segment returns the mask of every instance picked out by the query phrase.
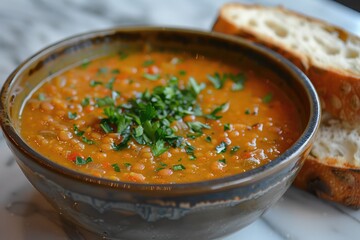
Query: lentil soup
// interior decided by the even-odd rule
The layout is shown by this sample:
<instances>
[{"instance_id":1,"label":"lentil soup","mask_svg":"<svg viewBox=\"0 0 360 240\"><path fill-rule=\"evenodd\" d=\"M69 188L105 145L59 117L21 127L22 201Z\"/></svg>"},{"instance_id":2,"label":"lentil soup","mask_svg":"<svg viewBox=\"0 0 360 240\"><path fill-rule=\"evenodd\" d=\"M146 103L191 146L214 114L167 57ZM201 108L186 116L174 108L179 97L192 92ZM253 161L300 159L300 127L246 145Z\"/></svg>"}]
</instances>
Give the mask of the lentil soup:
<instances>
[{"instance_id":1,"label":"lentil soup","mask_svg":"<svg viewBox=\"0 0 360 240\"><path fill-rule=\"evenodd\" d=\"M114 180L147 183L179 183L200 181L238 174L263 165L276 158L293 144L301 132L300 118L294 103L286 93L273 80L280 77L269 70L256 67L253 62L244 61L240 64L233 64L201 55L194 55L176 52L145 51L125 53L84 62L79 66L70 69L44 82L26 102L21 117L21 133L29 145L46 157L59 164L84 173Z\"/></svg>"}]
</instances>

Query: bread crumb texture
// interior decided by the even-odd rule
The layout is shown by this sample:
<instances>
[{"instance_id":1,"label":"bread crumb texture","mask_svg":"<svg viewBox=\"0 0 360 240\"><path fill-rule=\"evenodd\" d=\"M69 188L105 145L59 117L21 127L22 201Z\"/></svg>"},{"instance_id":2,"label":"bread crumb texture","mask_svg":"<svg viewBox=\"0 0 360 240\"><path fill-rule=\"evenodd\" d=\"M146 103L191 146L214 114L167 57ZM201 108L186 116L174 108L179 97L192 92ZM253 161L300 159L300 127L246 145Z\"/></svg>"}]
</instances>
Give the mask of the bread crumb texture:
<instances>
[{"instance_id":1,"label":"bread crumb texture","mask_svg":"<svg viewBox=\"0 0 360 240\"><path fill-rule=\"evenodd\" d=\"M277 45L303 56L309 62L304 66L312 64L324 68L329 68L343 72L353 76L360 76L360 38L346 33L345 31L329 25L319 20L311 19L304 16L280 7L247 7L242 5L232 4L227 4L222 10L222 16L230 22L234 23L237 27L245 30L264 40L270 41Z\"/></svg>"},{"instance_id":2,"label":"bread crumb texture","mask_svg":"<svg viewBox=\"0 0 360 240\"><path fill-rule=\"evenodd\" d=\"M351 124L347 122L332 118L327 113L323 113L322 122L321 122L319 131L312 150L311 151L311 155L315 157L317 161L327 165L331 165L337 167L353 167L360 168L360 126L357 124Z\"/></svg>"}]
</instances>

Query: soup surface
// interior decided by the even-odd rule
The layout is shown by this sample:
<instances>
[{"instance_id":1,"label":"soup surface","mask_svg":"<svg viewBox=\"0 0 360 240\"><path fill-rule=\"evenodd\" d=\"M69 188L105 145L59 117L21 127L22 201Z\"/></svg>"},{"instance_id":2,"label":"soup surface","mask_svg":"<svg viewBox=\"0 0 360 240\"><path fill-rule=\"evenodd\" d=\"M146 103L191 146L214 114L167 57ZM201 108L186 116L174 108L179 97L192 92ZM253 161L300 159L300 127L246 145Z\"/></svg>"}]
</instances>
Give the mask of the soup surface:
<instances>
[{"instance_id":1,"label":"soup surface","mask_svg":"<svg viewBox=\"0 0 360 240\"><path fill-rule=\"evenodd\" d=\"M301 126L299 115L293 102L271 79L279 76L250 62L234 65L200 55L156 51L125 53L85 62L81 65L70 69L46 81L36 90L25 104L21 117L21 133L31 147L58 164L91 175L114 180L147 183L179 183L206 180L242 173L267 163L277 157L293 144L300 134Z\"/></svg>"}]
</instances>

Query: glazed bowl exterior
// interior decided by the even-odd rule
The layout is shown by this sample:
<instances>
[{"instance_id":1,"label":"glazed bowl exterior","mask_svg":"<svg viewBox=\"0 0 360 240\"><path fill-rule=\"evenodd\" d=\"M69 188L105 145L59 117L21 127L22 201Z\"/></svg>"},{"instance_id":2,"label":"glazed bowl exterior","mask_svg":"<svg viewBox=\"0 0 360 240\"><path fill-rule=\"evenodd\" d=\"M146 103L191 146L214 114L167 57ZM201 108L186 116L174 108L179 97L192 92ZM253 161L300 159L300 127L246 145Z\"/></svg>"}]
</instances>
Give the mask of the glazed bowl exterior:
<instances>
[{"instance_id":1,"label":"glazed bowl exterior","mask_svg":"<svg viewBox=\"0 0 360 240\"><path fill-rule=\"evenodd\" d=\"M180 29L144 27L110 29L79 35L57 43L39 52L21 64L9 77L2 88L0 105L1 125L8 145L13 152L21 169L32 184L67 220L100 236L115 239L216 239L232 233L248 225L260 216L282 196L289 187L311 148L319 123L320 114L318 98L313 87L307 77L288 61L271 51L241 39L214 33ZM144 46L162 50L173 50L212 55L219 58L232 58L235 62L243 57L255 59L261 65L272 70L284 79L281 84L292 91L294 101L302 118L303 132L297 141L279 157L268 164L242 174L208 181L180 184L142 184L109 180L83 174L63 167L51 161L29 147L20 133L19 117L24 103L33 90L43 80L72 66L78 65L85 59L92 59L126 49L140 49Z\"/></svg>"}]
</instances>

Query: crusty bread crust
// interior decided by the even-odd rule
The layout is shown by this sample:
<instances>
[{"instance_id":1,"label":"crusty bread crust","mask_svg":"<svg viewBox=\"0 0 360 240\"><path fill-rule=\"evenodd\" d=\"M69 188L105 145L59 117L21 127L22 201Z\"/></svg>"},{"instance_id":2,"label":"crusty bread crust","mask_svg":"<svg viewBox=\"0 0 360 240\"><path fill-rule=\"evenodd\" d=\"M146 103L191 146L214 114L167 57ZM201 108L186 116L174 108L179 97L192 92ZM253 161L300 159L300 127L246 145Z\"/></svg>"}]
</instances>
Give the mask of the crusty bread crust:
<instances>
[{"instance_id":1,"label":"crusty bread crust","mask_svg":"<svg viewBox=\"0 0 360 240\"><path fill-rule=\"evenodd\" d=\"M214 31L238 36L266 46L281 54L292 62L306 74L313 83L318 92L321 100L322 108L328 112L333 116L351 122L355 122L360 120L360 76L345 70L324 68L313 63L305 54L278 44L272 39L260 34L254 30L247 28L240 28L235 25L226 17L224 12L226 8L236 7L264 9L268 7L257 5L248 5L235 3L226 4L221 8L220 13L212 29ZM338 35L340 40L345 40L353 38L360 42L359 38L346 32L345 30L328 24L320 20L305 16L295 12L280 7L276 7L276 11L281 11L287 14L296 16L309 22L318 23L325 26L327 31Z\"/></svg>"},{"instance_id":2,"label":"crusty bread crust","mask_svg":"<svg viewBox=\"0 0 360 240\"><path fill-rule=\"evenodd\" d=\"M311 66L305 73L309 78L312 82L317 91L321 101L322 108L331 114L331 115L350 122L356 122L360 120L360 77L355 77L343 74L336 71L332 69L323 69L315 66Z\"/></svg>"},{"instance_id":3,"label":"crusty bread crust","mask_svg":"<svg viewBox=\"0 0 360 240\"><path fill-rule=\"evenodd\" d=\"M271 39L264 36L249 28L243 29L238 27L230 21L228 17L224 17L224 9L239 5L243 8L259 9L268 8L268 7L257 5L249 5L234 3L230 3L223 6L213 27L213 31L239 36L268 47L281 54L292 62L306 74L315 86L322 102L322 108L328 112L333 116L352 123L360 120L360 76L344 70L324 68L313 63L309 57L302 53L278 44ZM294 185L304 190L309 191L321 198L337 202L355 208L360 208L360 168L343 163L339 163L339 159L333 158L319 159L309 156L295 180ZM342 29L328 24L320 20L305 16L295 12L277 6L276 9L295 16L310 22L319 23L326 26L327 31L336 33L340 39L344 41L350 38L354 38L360 43L359 38L348 33Z\"/></svg>"},{"instance_id":4,"label":"crusty bread crust","mask_svg":"<svg viewBox=\"0 0 360 240\"><path fill-rule=\"evenodd\" d=\"M305 162L302 168L294 181L294 185L299 188L310 192L321 198L340 203L353 208L360 208L360 168L344 167L335 167L320 163L314 157L309 157ZM335 159L327 159L330 161L338 161Z\"/></svg>"}]
</instances>

